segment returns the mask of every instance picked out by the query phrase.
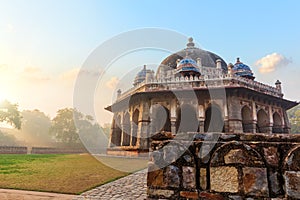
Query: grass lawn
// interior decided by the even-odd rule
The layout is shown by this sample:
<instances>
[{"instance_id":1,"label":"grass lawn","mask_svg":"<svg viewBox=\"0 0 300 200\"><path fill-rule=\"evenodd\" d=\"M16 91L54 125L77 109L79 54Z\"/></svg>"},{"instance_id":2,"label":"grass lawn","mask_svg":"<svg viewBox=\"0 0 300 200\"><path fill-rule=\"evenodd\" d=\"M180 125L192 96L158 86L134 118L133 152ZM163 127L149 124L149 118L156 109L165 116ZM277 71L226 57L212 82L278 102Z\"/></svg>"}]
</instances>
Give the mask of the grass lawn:
<instances>
[{"instance_id":1,"label":"grass lawn","mask_svg":"<svg viewBox=\"0 0 300 200\"><path fill-rule=\"evenodd\" d=\"M0 155L0 188L21 189L26 190L43 191L74 194L78 194L90 189L128 174L128 173L119 171L106 166L91 156L87 154L80 155L76 154L70 155ZM144 168L146 163L145 160L135 159L113 158L103 158L114 163L123 163L124 166L129 165L131 171L136 171Z\"/></svg>"}]
</instances>

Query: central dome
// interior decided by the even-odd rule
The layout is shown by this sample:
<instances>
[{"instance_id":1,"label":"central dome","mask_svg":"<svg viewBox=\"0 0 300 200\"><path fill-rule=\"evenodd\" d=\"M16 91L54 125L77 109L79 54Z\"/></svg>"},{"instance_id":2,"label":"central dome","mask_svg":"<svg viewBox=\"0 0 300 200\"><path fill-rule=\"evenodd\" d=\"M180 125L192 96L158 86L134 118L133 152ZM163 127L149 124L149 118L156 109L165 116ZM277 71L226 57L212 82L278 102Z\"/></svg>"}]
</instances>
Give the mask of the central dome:
<instances>
[{"instance_id":1,"label":"central dome","mask_svg":"<svg viewBox=\"0 0 300 200\"><path fill-rule=\"evenodd\" d=\"M219 58L221 61L221 67L225 73L226 71L227 73L227 65L225 61L219 56L211 52L195 47L194 43L192 38L189 38L189 41L186 48L180 51L169 56L162 61L159 67L158 72L159 73L163 70L162 68L170 67L174 69L176 69L177 65L177 61L183 59L187 56L192 59L196 61L200 60L203 67L209 67L216 68L216 62Z\"/></svg>"}]
</instances>

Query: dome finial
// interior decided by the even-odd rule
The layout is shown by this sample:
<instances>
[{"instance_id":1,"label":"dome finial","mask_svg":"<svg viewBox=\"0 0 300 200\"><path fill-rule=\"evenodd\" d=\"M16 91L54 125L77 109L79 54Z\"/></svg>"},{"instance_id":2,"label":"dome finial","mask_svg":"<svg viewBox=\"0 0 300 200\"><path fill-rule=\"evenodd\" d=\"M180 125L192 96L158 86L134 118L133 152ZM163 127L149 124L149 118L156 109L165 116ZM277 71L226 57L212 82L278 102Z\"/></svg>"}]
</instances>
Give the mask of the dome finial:
<instances>
[{"instance_id":1,"label":"dome finial","mask_svg":"<svg viewBox=\"0 0 300 200\"><path fill-rule=\"evenodd\" d=\"M186 53L185 57L187 58L188 56L188 51L186 49L185 53Z\"/></svg>"},{"instance_id":2,"label":"dome finial","mask_svg":"<svg viewBox=\"0 0 300 200\"><path fill-rule=\"evenodd\" d=\"M187 48L193 48L195 45L193 41L193 38L191 37L189 38L188 39Z\"/></svg>"},{"instance_id":3,"label":"dome finial","mask_svg":"<svg viewBox=\"0 0 300 200\"><path fill-rule=\"evenodd\" d=\"M241 58L237 57L237 61L235 62L240 63L240 59Z\"/></svg>"}]
</instances>

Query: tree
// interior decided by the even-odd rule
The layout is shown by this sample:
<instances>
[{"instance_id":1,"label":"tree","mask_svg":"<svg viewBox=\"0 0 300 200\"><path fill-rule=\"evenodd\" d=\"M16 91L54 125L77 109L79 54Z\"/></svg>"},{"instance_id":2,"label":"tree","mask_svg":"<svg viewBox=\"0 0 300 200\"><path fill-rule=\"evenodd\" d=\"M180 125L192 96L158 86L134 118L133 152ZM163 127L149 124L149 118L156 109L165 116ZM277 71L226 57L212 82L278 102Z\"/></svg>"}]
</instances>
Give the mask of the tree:
<instances>
[{"instance_id":1,"label":"tree","mask_svg":"<svg viewBox=\"0 0 300 200\"><path fill-rule=\"evenodd\" d=\"M1 103L0 104L0 122L5 122L13 126L18 129L21 129L21 117L20 113L18 109L18 105L17 104L13 104L6 100Z\"/></svg>"},{"instance_id":2,"label":"tree","mask_svg":"<svg viewBox=\"0 0 300 200\"><path fill-rule=\"evenodd\" d=\"M75 109L70 108L66 108L57 111L57 115L52 121L50 129L50 132L59 142L70 145L84 145L90 152L95 153L105 153L108 143L108 139L102 130L98 123L96 123L92 116L83 114Z\"/></svg>"},{"instance_id":3,"label":"tree","mask_svg":"<svg viewBox=\"0 0 300 200\"><path fill-rule=\"evenodd\" d=\"M49 131L51 135L52 135L56 138L58 142L70 144L76 144L80 143L78 132L78 130L76 127L73 116L80 117L78 116L83 115L74 109L70 108L64 108L66 109L61 109L57 111L57 115L56 116L52 121L51 126Z\"/></svg>"},{"instance_id":4,"label":"tree","mask_svg":"<svg viewBox=\"0 0 300 200\"><path fill-rule=\"evenodd\" d=\"M3 146L11 146L18 145L18 141L17 140L13 135L6 133L1 130L0 131L0 145Z\"/></svg>"},{"instance_id":5,"label":"tree","mask_svg":"<svg viewBox=\"0 0 300 200\"><path fill-rule=\"evenodd\" d=\"M291 128L291 133L300 133L300 105L297 106L293 108L288 111L288 116L290 120Z\"/></svg>"},{"instance_id":6,"label":"tree","mask_svg":"<svg viewBox=\"0 0 300 200\"><path fill-rule=\"evenodd\" d=\"M49 117L45 115L46 114L36 109L34 110L26 110L22 111L22 130L20 134L23 135L23 136L27 143L29 143L33 145L47 145L47 146L51 145L54 141L49 133L49 130L51 125L51 121Z\"/></svg>"}]
</instances>

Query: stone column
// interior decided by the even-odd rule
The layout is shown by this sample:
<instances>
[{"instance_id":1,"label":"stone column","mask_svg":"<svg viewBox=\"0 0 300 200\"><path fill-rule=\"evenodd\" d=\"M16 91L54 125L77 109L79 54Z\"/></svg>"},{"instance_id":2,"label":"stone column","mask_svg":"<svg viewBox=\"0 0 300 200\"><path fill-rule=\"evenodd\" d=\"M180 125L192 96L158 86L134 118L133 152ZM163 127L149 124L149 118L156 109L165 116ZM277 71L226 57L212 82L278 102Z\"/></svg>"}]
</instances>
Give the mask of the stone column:
<instances>
[{"instance_id":1,"label":"stone column","mask_svg":"<svg viewBox=\"0 0 300 200\"><path fill-rule=\"evenodd\" d=\"M252 127L252 133L256 133L257 119L257 115L256 104L253 100L252 102L252 122L253 120Z\"/></svg>"},{"instance_id":2,"label":"stone column","mask_svg":"<svg viewBox=\"0 0 300 200\"><path fill-rule=\"evenodd\" d=\"M238 97L236 96L230 96L232 97L228 98L228 122L229 132L232 133L242 133L243 131L242 125L241 108Z\"/></svg>"},{"instance_id":3,"label":"stone column","mask_svg":"<svg viewBox=\"0 0 300 200\"><path fill-rule=\"evenodd\" d=\"M204 133L204 129L205 115L204 107L203 105L199 105L198 108L198 115L199 127L199 131L200 133Z\"/></svg>"},{"instance_id":4,"label":"stone column","mask_svg":"<svg viewBox=\"0 0 300 200\"><path fill-rule=\"evenodd\" d=\"M115 136L114 138L115 132L115 127L114 127L116 122L115 121L115 116L116 118L115 113L112 120L112 122L110 131L109 144L108 142L108 147L113 147L114 145L114 140Z\"/></svg>"},{"instance_id":5,"label":"stone column","mask_svg":"<svg viewBox=\"0 0 300 200\"><path fill-rule=\"evenodd\" d=\"M176 127L176 123L177 119L176 118L172 118L170 119L171 121L171 131L173 135L176 135L176 130L177 132Z\"/></svg>"},{"instance_id":6,"label":"stone column","mask_svg":"<svg viewBox=\"0 0 300 200\"><path fill-rule=\"evenodd\" d=\"M123 126L123 116L124 118L123 114L123 112L121 115L120 128L122 132L121 133L121 137L120 146L122 146L123 145L124 135L125 134Z\"/></svg>"},{"instance_id":7,"label":"stone column","mask_svg":"<svg viewBox=\"0 0 300 200\"><path fill-rule=\"evenodd\" d=\"M176 112L177 108L177 104L176 100L173 99L171 103L170 112L171 129L172 134L175 135L176 135L177 130L176 129L176 125L177 117Z\"/></svg>"},{"instance_id":8,"label":"stone column","mask_svg":"<svg viewBox=\"0 0 300 200\"><path fill-rule=\"evenodd\" d=\"M270 135L273 131L273 115L272 108L273 107L269 106L268 110L269 118L269 122L268 127L267 130L268 128L268 132Z\"/></svg>"},{"instance_id":9,"label":"stone column","mask_svg":"<svg viewBox=\"0 0 300 200\"><path fill-rule=\"evenodd\" d=\"M131 127L130 142L130 146L133 146L133 141L134 131L135 133L137 129L137 125L131 120L131 125L130 123Z\"/></svg>"},{"instance_id":10,"label":"stone column","mask_svg":"<svg viewBox=\"0 0 300 200\"><path fill-rule=\"evenodd\" d=\"M149 128L150 122L150 102L146 103L145 103L140 106L140 114L138 127L138 131L137 146L141 149L148 149L149 147L149 142L148 144L149 139L149 135L150 127Z\"/></svg>"},{"instance_id":11,"label":"stone column","mask_svg":"<svg viewBox=\"0 0 300 200\"><path fill-rule=\"evenodd\" d=\"M228 110L228 106L227 108L228 104L228 101L224 102L223 101L224 115L224 129L225 133L228 132L229 132L229 121Z\"/></svg>"}]
</instances>

